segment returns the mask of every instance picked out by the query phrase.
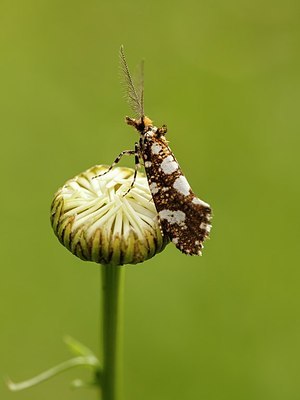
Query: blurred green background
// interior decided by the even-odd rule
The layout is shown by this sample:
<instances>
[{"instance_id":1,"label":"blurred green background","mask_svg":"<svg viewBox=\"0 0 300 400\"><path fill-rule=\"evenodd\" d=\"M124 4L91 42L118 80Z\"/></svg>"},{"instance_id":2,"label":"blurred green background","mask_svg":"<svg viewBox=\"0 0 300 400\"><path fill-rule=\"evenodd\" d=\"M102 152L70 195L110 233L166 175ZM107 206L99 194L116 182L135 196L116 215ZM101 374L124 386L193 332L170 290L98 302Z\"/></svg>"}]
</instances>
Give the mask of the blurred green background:
<instances>
[{"instance_id":1,"label":"blurred green background","mask_svg":"<svg viewBox=\"0 0 300 400\"><path fill-rule=\"evenodd\" d=\"M69 357L61 336L68 333L98 352L100 275L98 266L78 260L59 244L50 227L49 208L54 192L69 178L97 163L109 164L122 149L131 149L138 135L122 121L129 110L122 96L118 68L118 49L123 43L131 70L145 58L145 101L147 114L159 125L166 123L171 146L196 193L211 204L214 210L213 231L202 258L186 257L170 245L163 253L142 265L127 267L125 308L125 399L130 400L195 400L292 400L300 398L299 237L299 197L300 1L202 1L91 1L2 1L0 7L0 61L1 195L1 239L0 374L23 380ZM89 377L88 371L77 369L23 393L11 393L0 383L0 400L97 399L96 393L88 390L71 391L67 382L78 377ZM127 158L122 165L132 166L134 161Z\"/></svg>"}]
</instances>

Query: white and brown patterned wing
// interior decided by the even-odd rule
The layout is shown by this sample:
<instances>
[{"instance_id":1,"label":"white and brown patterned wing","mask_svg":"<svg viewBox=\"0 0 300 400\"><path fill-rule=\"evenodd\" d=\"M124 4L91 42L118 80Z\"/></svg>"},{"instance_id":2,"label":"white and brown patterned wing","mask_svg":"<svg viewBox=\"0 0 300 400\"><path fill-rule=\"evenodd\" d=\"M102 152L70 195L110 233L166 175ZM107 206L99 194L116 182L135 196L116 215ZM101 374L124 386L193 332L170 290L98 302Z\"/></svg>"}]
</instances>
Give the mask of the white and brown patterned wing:
<instances>
[{"instance_id":1,"label":"white and brown patterned wing","mask_svg":"<svg viewBox=\"0 0 300 400\"><path fill-rule=\"evenodd\" d=\"M192 255L201 255L201 251L203 247L203 242L210 232L211 209L208 204L196 197L181 170L172 152L168 146L164 136L159 138L153 137L144 138L142 145L142 154L149 185L160 220L163 233L169 236L170 240L184 253Z\"/></svg>"}]
</instances>

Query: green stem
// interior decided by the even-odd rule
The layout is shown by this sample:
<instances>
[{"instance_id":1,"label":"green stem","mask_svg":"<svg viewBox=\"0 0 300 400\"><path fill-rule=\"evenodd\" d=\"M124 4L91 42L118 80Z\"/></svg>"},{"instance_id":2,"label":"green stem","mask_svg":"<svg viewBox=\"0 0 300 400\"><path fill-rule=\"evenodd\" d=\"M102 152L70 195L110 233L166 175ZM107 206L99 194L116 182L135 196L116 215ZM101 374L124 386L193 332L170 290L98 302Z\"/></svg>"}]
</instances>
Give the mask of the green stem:
<instances>
[{"instance_id":1,"label":"green stem","mask_svg":"<svg viewBox=\"0 0 300 400\"><path fill-rule=\"evenodd\" d=\"M102 324L103 340L102 345L103 363L102 376L101 380L102 384L102 391L101 400L120 400L122 393L121 381L122 377L122 336L123 314L123 298L124 286L125 268L118 266L108 266L101 266L102 278Z\"/></svg>"}]
</instances>

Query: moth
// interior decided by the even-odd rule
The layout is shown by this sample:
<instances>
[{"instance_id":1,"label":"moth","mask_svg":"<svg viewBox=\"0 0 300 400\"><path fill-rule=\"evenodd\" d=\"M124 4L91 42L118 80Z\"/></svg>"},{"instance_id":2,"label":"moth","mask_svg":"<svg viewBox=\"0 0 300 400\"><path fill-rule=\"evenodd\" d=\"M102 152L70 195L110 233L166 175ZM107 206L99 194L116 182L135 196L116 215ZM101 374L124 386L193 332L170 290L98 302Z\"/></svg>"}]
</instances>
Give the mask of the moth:
<instances>
[{"instance_id":1,"label":"moth","mask_svg":"<svg viewBox=\"0 0 300 400\"><path fill-rule=\"evenodd\" d=\"M166 140L167 126L156 127L151 120L144 113L143 65L141 69L141 81L139 87L135 86L128 67L124 52L123 46L120 48L120 63L129 103L138 118L131 118L127 116L125 120L127 124L132 126L139 132L139 142L135 142L135 150L123 150L105 173L109 172L120 160L125 155L135 155L135 173L131 187L133 187L141 160L144 166L149 186L158 215L160 223L162 234L167 236L176 246L183 253L191 255L201 255L204 241L209 235L211 227L211 210L210 205L196 197L192 190Z\"/></svg>"}]
</instances>

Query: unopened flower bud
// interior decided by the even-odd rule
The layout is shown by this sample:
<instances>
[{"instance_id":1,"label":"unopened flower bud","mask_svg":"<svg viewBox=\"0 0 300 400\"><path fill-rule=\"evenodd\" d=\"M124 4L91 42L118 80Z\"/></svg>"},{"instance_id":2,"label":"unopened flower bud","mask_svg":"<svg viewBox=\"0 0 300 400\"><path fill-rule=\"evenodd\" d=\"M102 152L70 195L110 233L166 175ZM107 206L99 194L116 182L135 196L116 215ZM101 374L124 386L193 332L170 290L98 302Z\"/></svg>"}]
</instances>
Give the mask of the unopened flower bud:
<instances>
[{"instance_id":1,"label":"unopened flower bud","mask_svg":"<svg viewBox=\"0 0 300 400\"><path fill-rule=\"evenodd\" d=\"M125 196L133 181L134 170L128 168L116 167L106 174L102 175L109 167L100 165L93 167L70 180L56 193L51 207L51 223L54 231L60 242L75 255L83 260L110 265L135 264L146 260L163 250L168 241L161 233L157 214L146 179L142 174L138 174L134 185Z\"/></svg>"}]
</instances>

